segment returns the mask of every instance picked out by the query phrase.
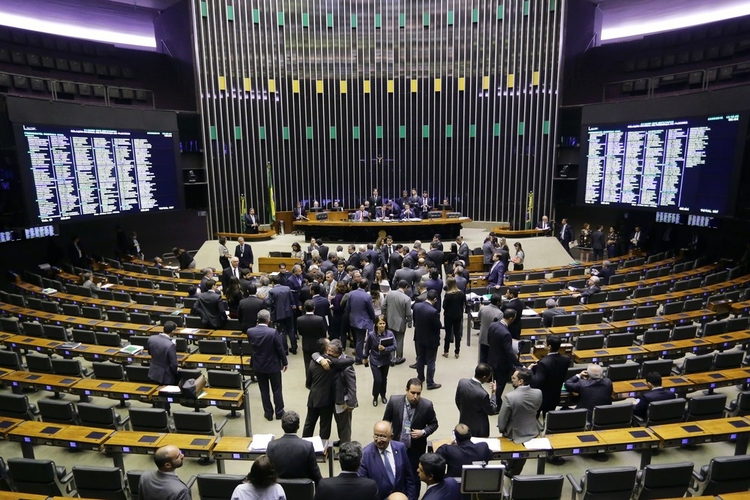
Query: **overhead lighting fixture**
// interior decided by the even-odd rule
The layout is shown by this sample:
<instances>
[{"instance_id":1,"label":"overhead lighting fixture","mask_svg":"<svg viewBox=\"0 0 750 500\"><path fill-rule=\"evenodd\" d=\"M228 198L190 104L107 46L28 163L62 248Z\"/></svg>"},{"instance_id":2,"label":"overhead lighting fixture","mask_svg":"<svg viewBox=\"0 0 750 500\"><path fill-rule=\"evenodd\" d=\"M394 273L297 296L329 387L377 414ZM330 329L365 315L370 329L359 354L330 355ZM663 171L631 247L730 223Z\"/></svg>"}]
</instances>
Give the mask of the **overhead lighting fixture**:
<instances>
[{"instance_id":1,"label":"overhead lighting fixture","mask_svg":"<svg viewBox=\"0 0 750 500\"><path fill-rule=\"evenodd\" d=\"M110 43L118 45L123 45L156 49L156 41L154 36L145 36L118 32L107 29L67 24L22 16L14 14L0 12L0 25L51 34Z\"/></svg>"},{"instance_id":2,"label":"overhead lighting fixture","mask_svg":"<svg viewBox=\"0 0 750 500\"><path fill-rule=\"evenodd\" d=\"M612 27L603 27L601 34L601 40L603 41L640 36L694 26L750 15L750 4L721 7L708 7L704 10L694 11L688 14L669 16L657 16L658 18L652 21L640 20L636 23Z\"/></svg>"}]
</instances>

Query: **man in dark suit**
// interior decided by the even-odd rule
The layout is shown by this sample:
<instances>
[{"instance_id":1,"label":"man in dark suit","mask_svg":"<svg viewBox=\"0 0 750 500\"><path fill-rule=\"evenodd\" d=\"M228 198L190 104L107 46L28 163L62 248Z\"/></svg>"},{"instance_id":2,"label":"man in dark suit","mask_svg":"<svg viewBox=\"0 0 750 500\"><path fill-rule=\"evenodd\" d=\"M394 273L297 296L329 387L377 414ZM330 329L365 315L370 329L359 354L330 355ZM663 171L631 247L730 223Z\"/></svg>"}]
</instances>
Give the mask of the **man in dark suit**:
<instances>
[{"instance_id":1,"label":"man in dark suit","mask_svg":"<svg viewBox=\"0 0 750 500\"><path fill-rule=\"evenodd\" d=\"M203 276L200 283L198 287L202 293L207 291L206 285L207 281L211 280L215 280L213 268L208 267L202 270ZM221 277L222 285L226 287L223 276Z\"/></svg>"},{"instance_id":2,"label":"man in dark suit","mask_svg":"<svg viewBox=\"0 0 750 500\"><path fill-rule=\"evenodd\" d=\"M440 334L441 326L439 310L435 306L437 299L437 292L429 289L426 301L415 303L413 307L414 333L414 339L417 346L417 359L416 368L419 380L425 382L425 364L427 368L426 380L428 390L438 389L442 386L434 381L437 352L440 342Z\"/></svg>"},{"instance_id":3,"label":"man in dark suit","mask_svg":"<svg viewBox=\"0 0 750 500\"><path fill-rule=\"evenodd\" d=\"M228 288L229 282L232 277L235 277L239 280L243 278L244 274L242 269L240 266L240 260L237 256L230 258L230 266L226 268L222 271L221 278L221 284L225 290ZM202 293L206 291L204 281L201 281L200 287Z\"/></svg>"},{"instance_id":4,"label":"man in dark suit","mask_svg":"<svg viewBox=\"0 0 750 500\"><path fill-rule=\"evenodd\" d=\"M509 326L509 330L513 339L517 341L521 339L521 320L520 322L525 305L523 301L518 297L519 293L519 287L508 287L505 297L508 300L501 306L501 310L505 311L511 309L516 312L516 321L513 321Z\"/></svg>"},{"instance_id":5,"label":"man in dark suit","mask_svg":"<svg viewBox=\"0 0 750 500\"><path fill-rule=\"evenodd\" d=\"M373 304L371 295L367 291L369 284L366 280L360 281L358 287L350 292L346 305L346 313L349 317L349 324L354 334L356 364L362 364L365 336L368 331L373 331L375 316Z\"/></svg>"},{"instance_id":6,"label":"man in dark suit","mask_svg":"<svg viewBox=\"0 0 750 500\"><path fill-rule=\"evenodd\" d=\"M416 218L418 218L418 214L413 207L415 207L414 206L410 204L405 204L407 205L404 205L400 215L401 220L411 219Z\"/></svg>"},{"instance_id":7,"label":"man in dark suit","mask_svg":"<svg viewBox=\"0 0 750 500\"><path fill-rule=\"evenodd\" d=\"M500 290L504 283L505 267L501 259L501 255L498 253L493 253L490 268L487 277L488 287L491 293L495 290Z\"/></svg>"},{"instance_id":8,"label":"man in dark suit","mask_svg":"<svg viewBox=\"0 0 750 500\"><path fill-rule=\"evenodd\" d=\"M443 272L443 267L445 260L445 254L442 250L438 249L438 242L434 241L430 243L430 249L427 253L427 258L432 261L441 276Z\"/></svg>"},{"instance_id":9,"label":"man in dark suit","mask_svg":"<svg viewBox=\"0 0 750 500\"><path fill-rule=\"evenodd\" d=\"M517 319L515 311L510 309L503 312L503 318L491 324L488 330L488 338L489 348L487 364L491 366L493 371L496 384L496 391L498 397L502 395L509 378L515 369L522 366L517 356L513 351L512 344L512 338L508 326Z\"/></svg>"},{"instance_id":10,"label":"man in dark suit","mask_svg":"<svg viewBox=\"0 0 750 500\"><path fill-rule=\"evenodd\" d=\"M472 433L468 425L460 422L454 429L453 433L454 439L453 443L440 446L435 452L446 460L447 468L447 475L451 477L462 477L462 465L470 465L475 462L483 462L488 463L492 457L492 452L486 442L472 443Z\"/></svg>"},{"instance_id":11,"label":"man in dark suit","mask_svg":"<svg viewBox=\"0 0 750 500\"><path fill-rule=\"evenodd\" d=\"M548 354L539 361L531 365L532 377L530 384L531 388L536 388L542 391L543 398L540 411L544 416L549 411L555 410L559 403L562 385L565 381L568 367L570 366L570 358L559 353L561 342L561 338L557 335L552 334L546 336L546 341L548 350Z\"/></svg>"},{"instance_id":12,"label":"man in dark suit","mask_svg":"<svg viewBox=\"0 0 750 500\"><path fill-rule=\"evenodd\" d=\"M546 215L544 215L537 225L535 229L543 231L543 236L550 236L552 233L552 225Z\"/></svg>"},{"instance_id":13,"label":"man in dark suit","mask_svg":"<svg viewBox=\"0 0 750 500\"><path fill-rule=\"evenodd\" d=\"M294 220L298 221L307 220L307 213L303 206L301 202L297 202L297 206L293 209L293 216Z\"/></svg>"},{"instance_id":14,"label":"man in dark suit","mask_svg":"<svg viewBox=\"0 0 750 500\"><path fill-rule=\"evenodd\" d=\"M570 244L573 240L573 231L566 218L562 218L560 225L560 229L557 234L558 239L563 247L567 253L571 254Z\"/></svg>"},{"instance_id":15,"label":"man in dark suit","mask_svg":"<svg viewBox=\"0 0 750 500\"><path fill-rule=\"evenodd\" d=\"M552 326L553 318L556 316L565 314L565 310L563 308L557 307L557 301L553 298L551 298L546 300L545 304L547 309L542 312L542 323L545 328L548 328Z\"/></svg>"},{"instance_id":16,"label":"man in dark suit","mask_svg":"<svg viewBox=\"0 0 750 500\"><path fill-rule=\"evenodd\" d=\"M240 323L241 331L247 333L248 329L257 325L257 318L258 312L264 308L264 301L256 296L257 290L257 286L254 284L249 284L247 287L248 296L239 302L237 313L237 318Z\"/></svg>"},{"instance_id":17,"label":"man in dark suit","mask_svg":"<svg viewBox=\"0 0 750 500\"><path fill-rule=\"evenodd\" d=\"M459 412L459 422L463 423L470 429L471 435L478 437L489 437L490 433L489 415L495 415L498 411L496 396L496 382L491 383L491 397L483 387L484 383L488 382L492 376L492 369L487 363L479 363L475 369L474 377L470 379L464 378L459 380L455 396L455 402Z\"/></svg>"},{"instance_id":18,"label":"man in dark suit","mask_svg":"<svg viewBox=\"0 0 750 500\"><path fill-rule=\"evenodd\" d=\"M139 497L145 500L191 500L191 492L177 475L175 471L183 465L183 454L177 446L167 445L157 449L153 457L154 462L159 470L142 473L138 486Z\"/></svg>"},{"instance_id":19,"label":"man in dark suit","mask_svg":"<svg viewBox=\"0 0 750 500\"><path fill-rule=\"evenodd\" d=\"M416 290L415 286L417 282L417 275L412 266L412 262L410 258L407 257L402 259L401 268L395 271L391 285L392 289L399 282L403 280L407 282L409 286L406 294L410 297L414 297Z\"/></svg>"},{"instance_id":20,"label":"man in dark suit","mask_svg":"<svg viewBox=\"0 0 750 500\"><path fill-rule=\"evenodd\" d=\"M611 266L611 262L608 260L604 260L602 263L601 270L593 269L592 274L599 278L599 285L606 285L609 283L609 279L615 274L615 269Z\"/></svg>"},{"instance_id":21,"label":"man in dark suit","mask_svg":"<svg viewBox=\"0 0 750 500\"><path fill-rule=\"evenodd\" d=\"M592 239L591 246L592 244L593 260L603 260L603 253L606 246L606 238L603 232L603 226L599 225L595 231L593 231L591 238Z\"/></svg>"},{"instance_id":22,"label":"man in dark suit","mask_svg":"<svg viewBox=\"0 0 750 500\"><path fill-rule=\"evenodd\" d=\"M645 378L650 391L640 394L639 398L634 400L634 405L633 414L638 417L643 419L647 419L647 411L649 404L656 401L671 400L676 398L676 394L667 390L662 387L662 378L660 374L654 371L647 374Z\"/></svg>"},{"instance_id":23,"label":"man in dark suit","mask_svg":"<svg viewBox=\"0 0 750 500\"><path fill-rule=\"evenodd\" d=\"M273 285L268 294L264 304L271 310L273 320L283 337L282 341L285 353L291 350L292 354L296 354L297 350L297 336L294 327L294 319L293 315L294 299L291 290L288 286L281 284L282 278L280 274L271 277ZM291 349L287 346L287 342L285 337L288 337Z\"/></svg>"},{"instance_id":24,"label":"man in dark suit","mask_svg":"<svg viewBox=\"0 0 750 500\"><path fill-rule=\"evenodd\" d=\"M371 479L357 476L362 459L362 446L358 441L342 442L338 454L341 472L337 477L323 478L316 487L315 500L328 500L344 498L350 498L358 500L380 500L377 484Z\"/></svg>"},{"instance_id":25,"label":"man in dark suit","mask_svg":"<svg viewBox=\"0 0 750 500\"><path fill-rule=\"evenodd\" d=\"M151 358L148 374L149 378L156 383L162 385L176 385L178 369L176 354L176 347L171 338L176 328L176 323L170 321L166 321L163 327L163 332L149 337L146 348Z\"/></svg>"},{"instance_id":26,"label":"man in dark suit","mask_svg":"<svg viewBox=\"0 0 750 500\"><path fill-rule=\"evenodd\" d=\"M372 191L372 195L368 198L369 206L370 218L375 219L376 217L376 212L377 208L383 206L383 198L379 195L377 187Z\"/></svg>"},{"instance_id":27,"label":"man in dark suit","mask_svg":"<svg viewBox=\"0 0 750 500\"><path fill-rule=\"evenodd\" d=\"M584 370L565 381L565 387L570 392L578 394L578 403L575 409L586 408L588 411L589 421L594 407L600 405L612 405L612 383L609 379L604 377L602 367L596 364L591 364Z\"/></svg>"},{"instance_id":28,"label":"man in dark suit","mask_svg":"<svg viewBox=\"0 0 750 500\"><path fill-rule=\"evenodd\" d=\"M314 306L313 301L309 300L304 303L305 313L297 319L297 332L302 338L302 345L304 366L307 368L312 360L312 353L319 349L318 340L326 337L327 327L324 318L314 314Z\"/></svg>"},{"instance_id":29,"label":"man in dark suit","mask_svg":"<svg viewBox=\"0 0 750 500\"><path fill-rule=\"evenodd\" d=\"M337 370L332 370L328 367L324 367L313 359L308 366L306 374L306 386L309 391L307 406L307 413L303 429L303 437L312 437L318 420L320 419L320 438L326 440L330 437L335 401L336 380ZM318 340L318 349L317 353L321 356L326 356L328 347L328 340L324 338ZM353 364L354 360L348 357L343 357L338 360L342 369Z\"/></svg>"},{"instance_id":30,"label":"man in dark suit","mask_svg":"<svg viewBox=\"0 0 750 500\"><path fill-rule=\"evenodd\" d=\"M248 269L252 272L254 260L252 249L250 245L245 243L244 237L240 237L237 239L238 243L235 250L235 255L239 260L239 267Z\"/></svg>"},{"instance_id":31,"label":"man in dark suit","mask_svg":"<svg viewBox=\"0 0 750 500\"><path fill-rule=\"evenodd\" d=\"M576 289L572 296L580 299L581 304L587 304L591 296L601 291L599 284L599 278L596 276L591 276L587 281L587 287L583 289Z\"/></svg>"},{"instance_id":32,"label":"man in dark suit","mask_svg":"<svg viewBox=\"0 0 750 500\"><path fill-rule=\"evenodd\" d=\"M281 372L286 371L288 362L279 332L268 326L270 321L270 312L264 309L259 311L257 319L258 325L247 331L248 339L253 349L253 355L251 359L252 368L257 377L264 411L264 417L271 422L275 413L276 418L280 420L284 412L284 403L282 391L282 383ZM269 384L274 397L275 412L270 398Z\"/></svg>"},{"instance_id":33,"label":"man in dark suit","mask_svg":"<svg viewBox=\"0 0 750 500\"><path fill-rule=\"evenodd\" d=\"M465 265L469 265L469 262L471 253L470 249L468 245L464 240L463 236L460 235L456 237L457 253L458 259L463 261Z\"/></svg>"},{"instance_id":34,"label":"man in dark suit","mask_svg":"<svg viewBox=\"0 0 750 500\"><path fill-rule=\"evenodd\" d=\"M392 427L389 421L380 421L375 424L373 431L373 442L364 447L362 460L358 473L360 477L367 477L375 481L378 487L380 500L385 500L392 492L399 492L405 494L409 500L417 500L417 492L414 473L411 468L405 445L397 441L392 441Z\"/></svg>"},{"instance_id":35,"label":"man in dark suit","mask_svg":"<svg viewBox=\"0 0 750 500\"><path fill-rule=\"evenodd\" d=\"M398 244L392 250L387 258L388 266L387 265L388 273L388 278L391 284L393 288L395 272L402 268L403 256L401 250L404 245Z\"/></svg>"},{"instance_id":36,"label":"man in dark suit","mask_svg":"<svg viewBox=\"0 0 750 500\"><path fill-rule=\"evenodd\" d=\"M640 250L645 242L645 234L641 230L640 226L635 226L633 233L631 233L629 240L629 250L633 251L634 250Z\"/></svg>"},{"instance_id":37,"label":"man in dark suit","mask_svg":"<svg viewBox=\"0 0 750 500\"><path fill-rule=\"evenodd\" d=\"M248 213L244 214L245 231L249 234L258 234L259 230L259 220L255 212L255 208L249 208Z\"/></svg>"},{"instance_id":38,"label":"man in dark suit","mask_svg":"<svg viewBox=\"0 0 750 500\"><path fill-rule=\"evenodd\" d=\"M458 500L461 494L459 485L454 478L445 476L446 466L445 459L440 455L433 453L426 453L420 457L417 472L420 480L426 484L428 489L421 500Z\"/></svg>"},{"instance_id":39,"label":"man in dark suit","mask_svg":"<svg viewBox=\"0 0 750 500\"><path fill-rule=\"evenodd\" d=\"M418 379L412 378L407 383L405 396L395 395L390 397L383 415L383 419L392 423L394 439L406 445L410 462L412 466L411 470L416 470L420 457L426 450L427 438L437 430L438 422L432 402L421 397L422 389L422 382Z\"/></svg>"},{"instance_id":40,"label":"man in dark suit","mask_svg":"<svg viewBox=\"0 0 750 500\"><path fill-rule=\"evenodd\" d=\"M227 319L226 312L226 306L219 292L215 288L216 282L213 280L207 280L207 291L198 295L197 300L191 310L192 313L201 317L203 328L218 329L222 328Z\"/></svg>"},{"instance_id":41,"label":"man in dark suit","mask_svg":"<svg viewBox=\"0 0 750 500\"><path fill-rule=\"evenodd\" d=\"M300 424L300 417L295 411L284 412L280 422L285 435L273 440L268 444L266 453L271 460L276 470L278 477L284 479L312 479L317 485L321 479L321 474L316 460L314 448L312 443L302 439L296 434Z\"/></svg>"}]
</instances>

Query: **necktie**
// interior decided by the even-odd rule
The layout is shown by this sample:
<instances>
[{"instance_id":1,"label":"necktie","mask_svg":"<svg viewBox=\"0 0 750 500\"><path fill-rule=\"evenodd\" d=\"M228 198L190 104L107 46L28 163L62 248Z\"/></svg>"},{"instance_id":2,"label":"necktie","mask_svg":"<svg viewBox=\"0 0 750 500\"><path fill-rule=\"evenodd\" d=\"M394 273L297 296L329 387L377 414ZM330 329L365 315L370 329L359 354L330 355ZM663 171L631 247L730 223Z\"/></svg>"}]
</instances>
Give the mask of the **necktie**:
<instances>
[{"instance_id":1,"label":"necktie","mask_svg":"<svg viewBox=\"0 0 750 500\"><path fill-rule=\"evenodd\" d=\"M235 277L239 278L239 275L238 268L234 268L234 273Z\"/></svg>"},{"instance_id":2,"label":"necktie","mask_svg":"<svg viewBox=\"0 0 750 500\"><path fill-rule=\"evenodd\" d=\"M388 450L384 450L382 453L387 476L392 486L395 484L395 479L388 454Z\"/></svg>"}]
</instances>

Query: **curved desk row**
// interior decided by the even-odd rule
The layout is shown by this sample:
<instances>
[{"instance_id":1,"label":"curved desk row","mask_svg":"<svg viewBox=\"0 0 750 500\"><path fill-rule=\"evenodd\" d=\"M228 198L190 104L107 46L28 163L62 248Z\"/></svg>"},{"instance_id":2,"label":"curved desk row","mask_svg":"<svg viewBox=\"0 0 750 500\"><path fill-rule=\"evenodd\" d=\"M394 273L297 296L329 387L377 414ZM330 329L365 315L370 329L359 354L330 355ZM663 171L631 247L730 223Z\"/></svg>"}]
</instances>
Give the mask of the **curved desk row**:
<instances>
[{"instance_id":1,"label":"curved desk row","mask_svg":"<svg viewBox=\"0 0 750 500\"><path fill-rule=\"evenodd\" d=\"M442 240L447 241L454 238L460 234L463 223L472 222L471 218L464 217L460 218L440 218L420 220L398 221L364 221L360 222L344 221L294 221L294 228L304 231L306 242L312 237L321 237L329 241L375 242L381 232L392 235L395 241L413 241L418 239L429 242L435 234L440 234Z\"/></svg>"}]
</instances>

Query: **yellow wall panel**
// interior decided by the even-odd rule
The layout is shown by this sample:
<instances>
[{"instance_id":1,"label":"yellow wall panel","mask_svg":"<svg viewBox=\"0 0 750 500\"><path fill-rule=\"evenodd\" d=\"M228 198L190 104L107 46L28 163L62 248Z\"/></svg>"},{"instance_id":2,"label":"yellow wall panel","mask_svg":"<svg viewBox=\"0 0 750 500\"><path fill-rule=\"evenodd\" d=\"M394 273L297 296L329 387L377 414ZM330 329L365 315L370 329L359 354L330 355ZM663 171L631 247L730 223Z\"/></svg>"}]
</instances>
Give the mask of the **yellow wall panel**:
<instances>
[{"instance_id":1,"label":"yellow wall panel","mask_svg":"<svg viewBox=\"0 0 750 500\"><path fill-rule=\"evenodd\" d=\"M540 77L540 72L538 71L534 71L532 75L532 85L537 86L539 85Z\"/></svg>"},{"instance_id":2,"label":"yellow wall panel","mask_svg":"<svg viewBox=\"0 0 750 500\"><path fill-rule=\"evenodd\" d=\"M218 77L218 81L219 89L222 90L226 90L226 80L225 76L220 76Z\"/></svg>"},{"instance_id":3,"label":"yellow wall panel","mask_svg":"<svg viewBox=\"0 0 750 500\"><path fill-rule=\"evenodd\" d=\"M272 93L276 92L276 88L275 81L274 79L269 79L268 82L268 91Z\"/></svg>"},{"instance_id":4,"label":"yellow wall panel","mask_svg":"<svg viewBox=\"0 0 750 500\"><path fill-rule=\"evenodd\" d=\"M292 80L292 87L293 93L300 93L300 81L298 80Z\"/></svg>"},{"instance_id":5,"label":"yellow wall panel","mask_svg":"<svg viewBox=\"0 0 750 500\"><path fill-rule=\"evenodd\" d=\"M243 81L243 87L245 92L249 92L251 89L251 83L250 78L244 78Z\"/></svg>"},{"instance_id":6,"label":"yellow wall panel","mask_svg":"<svg viewBox=\"0 0 750 500\"><path fill-rule=\"evenodd\" d=\"M488 76L483 76L482 79L482 86L483 90L488 90L490 86L490 77Z\"/></svg>"},{"instance_id":7,"label":"yellow wall panel","mask_svg":"<svg viewBox=\"0 0 750 500\"><path fill-rule=\"evenodd\" d=\"M390 93L394 93L395 89L395 84L394 80L388 80L387 83L387 92Z\"/></svg>"},{"instance_id":8,"label":"yellow wall panel","mask_svg":"<svg viewBox=\"0 0 750 500\"><path fill-rule=\"evenodd\" d=\"M458 77L458 90L461 91L465 91L465 79L464 77L460 77L459 79Z\"/></svg>"},{"instance_id":9,"label":"yellow wall panel","mask_svg":"<svg viewBox=\"0 0 750 500\"><path fill-rule=\"evenodd\" d=\"M436 92L440 92L442 88L442 82L440 78L436 78L434 81L434 91Z\"/></svg>"},{"instance_id":10,"label":"yellow wall panel","mask_svg":"<svg viewBox=\"0 0 750 500\"><path fill-rule=\"evenodd\" d=\"M324 84L322 80L317 80L316 83L316 89L317 93L322 94L324 91Z\"/></svg>"},{"instance_id":11,"label":"yellow wall panel","mask_svg":"<svg viewBox=\"0 0 750 500\"><path fill-rule=\"evenodd\" d=\"M341 80L340 83L340 93L342 94L346 94L347 92L347 81L345 80Z\"/></svg>"},{"instance_id":12,"label":"yellow wall panel","mask_svg":"<svg viewBox=\"0 0 750 500\"><path fill-rule=\"evenodd\" d=\"M414 93L418 92L418 83L419 83L417 79L412 79L411 82L411 92Z\"/></svg>"},{"instance_id":13,"label":"yellow wall panel","mask_svg":"<svg viewBox=\"0 0 750 500\"><path fill-rule=\"evenodd\" d=\"M514 88L515 78L514 74L508 74L507 81L507 87L510 88Z\"/></svg>"},{"instance_id":14,"label":"yellow wall panel","mask_svg":"<svg viewBox=\"0 0 750 500\"><path fill-rule=\"evenodd\" d=\"M363 91L365 94L369 94L371 91L371 84L370 80L364 80L363 85Z\"/></svg>"}]
</instances>

